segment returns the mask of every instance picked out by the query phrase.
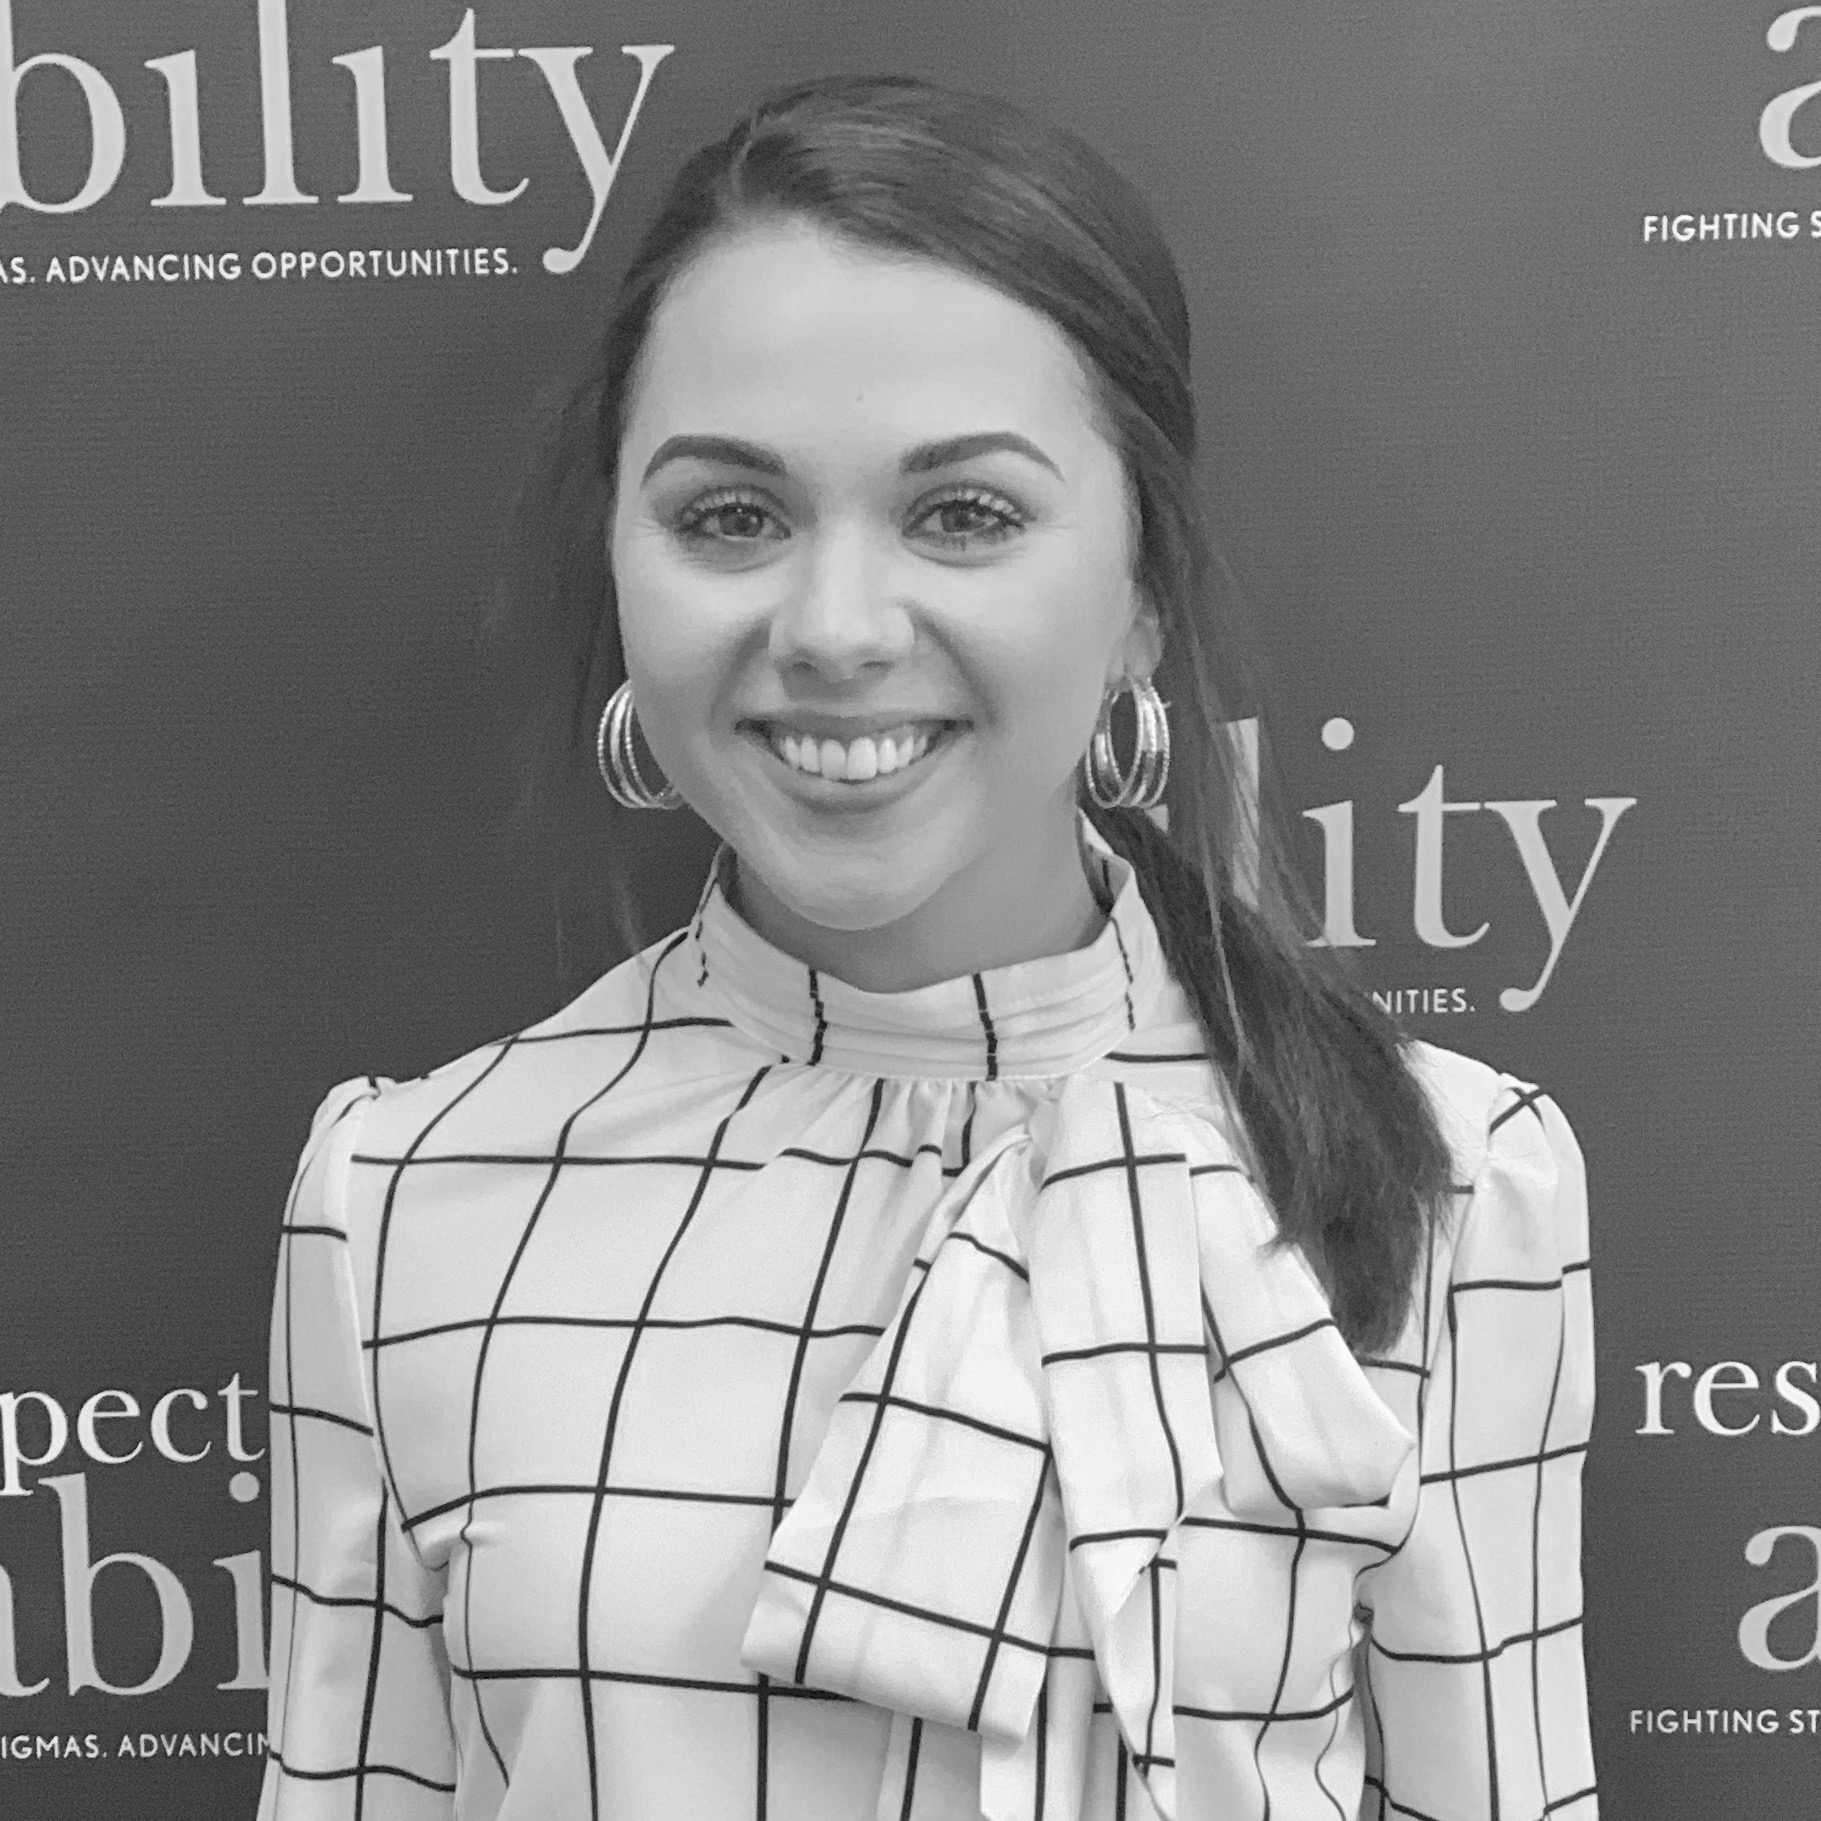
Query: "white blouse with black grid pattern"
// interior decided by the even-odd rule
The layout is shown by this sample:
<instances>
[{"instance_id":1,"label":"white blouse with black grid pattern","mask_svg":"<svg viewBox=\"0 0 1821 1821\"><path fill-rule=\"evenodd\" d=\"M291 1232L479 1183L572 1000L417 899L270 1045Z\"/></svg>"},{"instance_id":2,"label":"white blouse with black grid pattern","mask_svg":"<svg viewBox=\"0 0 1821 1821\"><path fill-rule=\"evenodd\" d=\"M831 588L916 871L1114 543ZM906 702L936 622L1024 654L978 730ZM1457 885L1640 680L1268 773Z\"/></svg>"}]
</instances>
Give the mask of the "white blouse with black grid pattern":
<instances>
[{"instance_id":1,"label":"white blouse with black grid pattern","mask_svg":"<svg viewBox=\"0 0 1821 1821\"><path fill-rule=\"evenodd\" d=\"M1584 1183L1573 1135L1546 1097L1463 1057L1419 1045L1416 1060L1454 1145L1461 1187L1397 1347L1355 1363L1298 1254L1269 1249L1270 1218L1236 1162L1216 1081L1130 870L1082 823L1112 912L1091 946L902 994L867 994L774 950L731 909L713 869L692 923L609 973L551 1019L409 1082L346 1081L320 1108L286 1210L272 1331L274 1506L271 1750L260 1821L1115 1821L1430 1817L1434 1821L1589 1821L1596 1813L1580 1645L1579 1490L1594 1382Z\"/></svg>"}]
</instances>

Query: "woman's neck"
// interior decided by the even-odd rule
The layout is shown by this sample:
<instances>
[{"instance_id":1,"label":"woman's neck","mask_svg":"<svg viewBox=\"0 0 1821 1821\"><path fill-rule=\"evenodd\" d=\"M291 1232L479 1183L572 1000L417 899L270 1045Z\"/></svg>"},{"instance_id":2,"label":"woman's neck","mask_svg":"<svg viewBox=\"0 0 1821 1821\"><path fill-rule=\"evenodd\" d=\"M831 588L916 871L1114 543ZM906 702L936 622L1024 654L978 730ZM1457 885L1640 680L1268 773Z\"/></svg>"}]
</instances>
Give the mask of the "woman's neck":
<instances>
[{"instance_id":1,"label":"woman's neck","mask_svg":"<svg viewBox=\"0 0 1821 1821\"><path fill-rule=\"evenodd\" d=\"M835 929L806 919L774 895L756 874L734 862L724 883L731 905L770 944L809 966L868 992L898 992L1088 946L1103 929L1109 907L1099 902L1078 836L1071 828L1067 848L1021 868L1018 877L1006 878L1002 869L980 862L955 874L912 912L887 924L865 929Z\"/></svg>"}]
</instances>

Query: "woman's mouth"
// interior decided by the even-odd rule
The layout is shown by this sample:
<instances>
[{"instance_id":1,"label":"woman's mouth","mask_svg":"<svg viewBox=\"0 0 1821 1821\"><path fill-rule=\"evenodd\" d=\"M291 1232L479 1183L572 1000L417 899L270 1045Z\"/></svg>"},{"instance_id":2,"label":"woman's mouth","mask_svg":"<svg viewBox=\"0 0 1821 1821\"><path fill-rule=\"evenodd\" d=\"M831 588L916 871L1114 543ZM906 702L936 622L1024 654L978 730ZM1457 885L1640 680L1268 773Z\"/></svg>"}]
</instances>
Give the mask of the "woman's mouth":
<instances>
[{"instance_id":1,"label":"woman's mouth","mask_svg":"<svg viewBox=\"0 0 1821 1821\"><path fill-rule=\"evenodd\" d=\"M796 731L781 723L761 724L755 729L776 757L795 772L839 783L856 784L900 773L920 764L963 724L951 721L911 721L845 742Z\"/></svg>"}]
</instances>

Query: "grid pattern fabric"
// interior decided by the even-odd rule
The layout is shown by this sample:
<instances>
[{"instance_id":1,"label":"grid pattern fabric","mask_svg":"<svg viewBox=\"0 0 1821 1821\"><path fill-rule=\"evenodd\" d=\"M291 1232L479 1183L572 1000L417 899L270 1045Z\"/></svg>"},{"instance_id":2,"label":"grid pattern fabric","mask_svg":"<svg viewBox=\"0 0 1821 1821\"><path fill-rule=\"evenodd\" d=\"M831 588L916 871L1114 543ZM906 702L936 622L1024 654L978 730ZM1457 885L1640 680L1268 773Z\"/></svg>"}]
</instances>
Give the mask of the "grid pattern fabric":
<instances>
[{"instance_id":1,"label":"grid pattern fabric","mask_svg":"<svg viewBox=\"0 0 1821 1821\"><path fill-rule=\"evenodd\" d=\"M1580 1647L1579 1502L1593 1386L1584 1181L1572 1134L1547 1098L1468 1059L1418 1045L1417 1064L1453 1139L1460 1185L1401 1340L1381 1359L1350 1357L1300 1256L1260 1246L1270 1220L1241 1167L1222 1093L1130 871L1082 824L1110 917L1090 947L895 995L866 994L771 949L730 906L721 855L690 924L608 974L553 1018L411 1081L345 1081L320 1106L285 1212L272 1326L274 1504L271 1750L260 1821L670 1821L1352 1820L1520 1821L1596 1815Z\"/></svg>"}]
</instances>

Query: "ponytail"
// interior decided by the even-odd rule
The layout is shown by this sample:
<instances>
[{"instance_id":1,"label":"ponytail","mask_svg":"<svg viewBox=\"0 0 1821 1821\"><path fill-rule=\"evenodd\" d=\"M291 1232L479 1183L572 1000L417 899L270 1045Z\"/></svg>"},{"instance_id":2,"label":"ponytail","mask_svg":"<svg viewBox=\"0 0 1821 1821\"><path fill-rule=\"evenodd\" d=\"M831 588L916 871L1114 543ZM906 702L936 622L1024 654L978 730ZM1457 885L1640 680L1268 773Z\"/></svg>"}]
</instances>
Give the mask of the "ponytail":
<instances>
[{"instance_id":1,"label":"ponytail","mask_svg":"<svg viewBox=\"0 0 1821 1821\"><path fill-rule=\"evenodd\" d=\"M1405 1062L1405 1040L1389 1016L1335 964L1228 891L1218 892L1219 920L1210 915L1210 889L1168 835L1139 810L1109 810L1083 802L1091 821L1116 852L1133 866L1170 969L1189 997L1240 1117L1252 1162L1285 1242L1300 1245L1325 1283L1341 1333L1357 1351L1391 1345L1407 1317L1427 1237L1450 1185L1449 1157L1420 1085Z\"/></svg>"}]
</instances>

